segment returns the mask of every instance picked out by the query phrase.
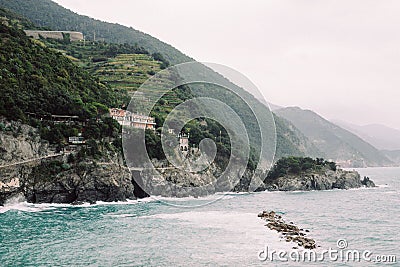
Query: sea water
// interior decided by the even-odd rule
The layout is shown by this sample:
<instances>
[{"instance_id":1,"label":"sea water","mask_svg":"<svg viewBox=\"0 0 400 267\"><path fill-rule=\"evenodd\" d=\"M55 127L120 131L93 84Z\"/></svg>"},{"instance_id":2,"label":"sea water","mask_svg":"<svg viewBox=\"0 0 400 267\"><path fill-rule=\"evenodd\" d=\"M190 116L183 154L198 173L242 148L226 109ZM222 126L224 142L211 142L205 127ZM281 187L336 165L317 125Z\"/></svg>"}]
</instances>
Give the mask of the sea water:
<instances>
[{"instance_id":1,"label":"sea water","mask_svg":"<svg viewBox=\"0 0 400 267\"><path fill-rule=\"evenodd\" d=\"M87 204L79 206L52 204L30 204L23 202L10 203L4 207L0 207L0 266L207 266L265 266L269 265L302 266L309 264L316 266L374 266L375 256L396 256L396 262L387 264L391 266L399 266L400 258L400 168L367 168L358 170L362 176L368 175L379 187L373 188L301 192L265 192L246 194L237 194L233 193L196 199L186 198L178 200L151 198L120 203L98 203L94 205ZM267 223L256 216L262 210L273 210L282 215L286 222L292 222L301 228L310 230L307 236L314 239L319 246L315 251L319 253L331 249L340 251L337 242L346 242L346 250L369 251L371 261L347 261L343 258L330 259L326 253L323 261L296 261L292 251L304 251L294 243L284 241L277 232L269 230L265 225ZM288 253L283 258L266 258L265 250Z\"/></svg>"}]
</instances>

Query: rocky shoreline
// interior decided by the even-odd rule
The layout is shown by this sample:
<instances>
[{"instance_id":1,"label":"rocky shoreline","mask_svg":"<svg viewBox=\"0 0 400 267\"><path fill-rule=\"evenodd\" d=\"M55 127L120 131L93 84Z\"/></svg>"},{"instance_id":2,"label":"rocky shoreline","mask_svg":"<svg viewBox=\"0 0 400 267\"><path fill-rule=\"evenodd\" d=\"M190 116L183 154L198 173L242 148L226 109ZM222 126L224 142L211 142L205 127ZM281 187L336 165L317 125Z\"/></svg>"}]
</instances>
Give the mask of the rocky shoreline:
<instances>
[{"instance_id":1,"label":"rocky shoreline","mask_svg":"<svg viewBox=\"0 0 400 267\"><path fill-rule=\"evenodd\" d=\"M85 202L92 203L99 201L113 202L118 201L125 201L129 199L135 199L134 188L130 171L124 165L122 153L108 153L96 159L86 158L71 162L69 153L59 153L45 141L40 138L39 132L36 128L16 122L8 122L0 119L7 129L0 132L0 206L5 205L8 200L22 196L30 203L60 203L77 204ZM58 154L54 157L40 159L48 154Z\"/></svg>"},{"instance_id":2,"label":"rocky shoreline","mask_svg":"<svg viewBox=\"0 0 400 267\"><path fill-rule=\"evenodd\" d=\"M194 191L198 197L225 191L246 192L252 176L251 171L246 171L236 186L230 182L238 174L230 173L224 181L219 180L210 184L210 180L216 174L224 172L214 162L209 169L199 174L193 174L180 170L165 170L161 173L166 179L154 180L154 173L147 171L134 173L137 177L133 177L131 172L125 167L122 152L108 151L101 158L85 158L71 162L69 154L60 154L55 157L29 162L25 161L57 153L47 142L41 139L37 129L17 122L10 122L2 121L6 127L13 130L0 132L0 205L4 205L7 200L16 196L23 195L28 202L37 203L75 203L103 201L124 201L128 199L142 198L148 196L136 183L138 176L142 181L152 181L152 194L164 196L183 197L192 196ZM267 178L257 191L299 191L358 188L363 186L370 187L376 186L367 176L362 180L357 172L353 171L321 169L317 171L304 171L296 175L289 174L269 180ZM173 181L178 185L192 186L196 190L180 192L172 185L166 185L166 181ZM163 166L164 162L154 160L154 166ZM26 162L19 165L18 162Z\"/></svg>"},{"instance_id":3,"label":"rocky shoreline","mask_svg":"<svg viewBox=\"0 0 400 267\"><path fill-rule=\"evenodd\" d=\"M282 238L287 242L292 242L296 243L300 247L307 249L314 249L317 247L316 242L314 239L306 237L306 233L310 230L304 230L293 224L293 222L287 223L283 220L282 216L277 214L273 211L264 211L260 213L259 212L258 217L259 217L267 222L266 226L270 229L282 234ZM293 249L298 249L298 247L293 247Z\"/></svg>"}]
</instances>

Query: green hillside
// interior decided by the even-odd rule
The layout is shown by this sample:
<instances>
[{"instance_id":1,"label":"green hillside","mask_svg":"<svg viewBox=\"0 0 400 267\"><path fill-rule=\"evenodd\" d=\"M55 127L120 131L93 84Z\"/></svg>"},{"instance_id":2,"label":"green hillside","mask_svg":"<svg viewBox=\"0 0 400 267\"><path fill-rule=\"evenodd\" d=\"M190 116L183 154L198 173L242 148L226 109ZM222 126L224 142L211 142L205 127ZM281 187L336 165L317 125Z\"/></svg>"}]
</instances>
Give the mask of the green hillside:
<instances>
[{"instance_id":1,"label":"green hillside","mask_svg":"<svg viewBox=\"0 0 400 267\"><path fill-rule=\"evenodd\" d=\"M134 92L150 77L170 63L156 60L148 51L141 47L124 44L109 44L102 42L66 42L62 40L43 39L40 41L50 48L61 53L67 57L73 62L88 72L94 77L98 78L103 84L106 84L121 95ZM126 106L129 102L130 98L125 98L116 106Z\"/></svg>"},{"instance_id":2,"label":"green hillside","mask_svg":"<svg viewBox=\"0 0 400 267\"><path fill-rule=\"evenodd\" d=\"M285 119L274 114L275 123L276 127L277 135L277 153L276 158L278 159L283 157L294 156L324 157L324 154L312 143L311 143L307 137L291 123Z\"/></svg>"},{"instance_id":3,"label":"green hillside","mask_svg":"<svg viewBox=\"0 0 400 267\"><path fill-rule=\"evenodd\" d=\"M81 131L92 149L91 155L97 154L99 147L96 143L104 137L118 137L120 128L116 122L106 116L110 107L128 106L130 99L127 95L132 94L148 78L167 66L168 62L160 55L156 53L150 54L144 49L136 46L99 43L71 43L65 40L52 40L46 39L36 40L28 38L20 28L20 22L7 19L7 23L0 24L0 42L2 49L0 53L0 64L1 68L0 77L0 115L10 120L18 120L31 125L40 129L41 136L60 148L67 144L68 136L75 136ZM199 140L207 137L215 140L217 135L221 138L217 145L218 149L217 156L221 165L225 164L229 153L230 142L226 132L218 123L207 119L208 130L200 126L199 120L193 120L184 129L193 132L191 139L192 145L198 145ZM174 107L192 96L188 87L181 86L164 96L156 105L151 115L155 117L157 126L162 126L164 119ZM160 136L151 131L146 131L146 138L150 157L154 158L163 159ZM53 123L53 116L77 116L73 123ZM102 147L105 152L113 147ZM9 17L6 11L4 16ZM134 54L125 54L130 52ZM167 78L176 78L172 76Z\"/></svg>"},{"instance_id":4,"label":"green hillside","mask_svg":"<svg viewBox=\"0 0 400 267\"><path fill-rule=\"evenodd\" d=\"M71 44L63 48L57 47L60 51L70 56L73 61L84 68L117 91L124 90L133 91L146 77L157 70L157 63L149 58L149 54L153 55L153 59L158 58L161 63L171 62L172 64L192 60L174 48L148 35L136 30L119 25L99 21L83 16L74 13L49 0L0 0L0 5L10 9L27 17L40 26L44 26L56 30L70 30L83 31L89 38L96 31L96 38L101 38L107 42L129 43L131 46L148 51L147 56L145 51L138 52L116 53L109 55L103 61L104 51L100 51L96 48L82 48L77 44ZM277 119L277 149L276 154L278 158L283 156L316 154L316 149L308 141L295 127L288 122ZM257 123L252 113L243 102L235 100L231 94L206 86L198 88L190 84L190 91L195 95L206 95L230 104L243 120L250 135L251 143L255 149L260 149L260 134ZM268 108L252 96L220 75L207 68L202 68L202 72L222 84L245 95L250 105L265 117L261 122L266 127L273 127ZM157 116L158 111L152 113L160 124L165 114L175 105L179 103L174 96L166 97L167 106L159 105L163 116ZM138 57L131 54L139 54L146 59L142 70L134 68L129 61L138 62Z\"/></svg>"},{"instance_id":5,"label":"green hillside","mask_svg":"<svg viewBox=\"0 0 400 267\"><path fill-rule=\"evenodd\" d=\"M4 7L27 18L37 26L50 28L54 30L62 30L79 31L84 33L88 40L92 40L95 35L97 40L103 40L110 43L123 43L136 44L145 48L152 53L159 52L169 61L174 64L184 62L192 61L193 60L173 47L149 35L129 27L97 20L84 16L79 15L65 8L50 0L0 0L0 6Z\"/></svg>"},{"instance_id":6,"label":"green hillside","mask_svg":"<svg viewBox=\"0 0 400 267\"><path fill-rule=\"evenodd\" d=\"M70 59L76 64L87 71L94 77L98 78L101 83L106 84L119 96L118 103L113 107L127 107L134 92L148 79L156 73L167 67L169 63L158 53L151 54L144 48L127 44L110 44L102 42L66 42L61 40L43 39L41 41L48 47L60 52ZM190 89L186 86L181 86L164 95L151 114L156 119L157 127L161 127L164 120L168 114L175 106L192 97ZM160 83L168 83L175 78L171 73L171 77L165 77L165 79L160 79Z\"/></svg>"},{"instance_id":7,"label":"green hillside","mask_svg":"<svg viewBox=\"0 0 400 267\"><path fill-rule=\"evenodd\" d=\"M36 26L30 21L24 17L8 10L6 10L2 8L0 8L0 22L20 29L38 29L40 28Z\"/></svg>"},{"instance_id":8,"label":"green hillside","mask_svg":"<svg viewBox=\"0 0 400 267\"><path fill-rule=\"evenodd\" d=\"M59 149L66 144L69 136L75 136L82 131L86 140L99 140L105 137L116 138L120 129L119 125L109 118L98 119L108 112L108 108L117 105L120 95L85 71L61 54L45 46L42 42L28 38L23 31L19 29L18 24L10 23L0 23L0 115L10 120L19 121L33 126L39 129L42 138L47 140L52 144L57 145ZM75 116L73 123L66 124L53 122L54 116ZM98 146L92 142L93 148ZM0 130L7 130L1 126Z\"/></svg>"},{"instance_id":9,"label":"green hillside","mask_svg":"<svg viewBox=\"0 0 400 267\"><path fill-rule=\"evenodd\" d=\"M304 133L307 138L323 153L326 158L339 162L345 166L363 167L366 166L383 166L392 164L392 162L379 151L375 148L357 136L345 130L326 120L317 114L309 110L304 110L294 107L293 107L276 110L276 114L288 120Z\"/></svg>"},{"instance_id":10,"label":"green hillside","mask_svg":"<svg viewBox=\"0 0 400 267\"><path fill-rule=\"evenodd\" d=\"M1 91L0 100L0 114L11 119L27 121L26 113L30 112L43 116L52 114L67 115L75 115L87 119L97 115L109 106L114 106L118 96L106 86L74 64L66 57L44 46L41 42L29 39L22 30L0 24L0 63L1 67L0 74Z\"/></svg>"},{"instance_id":11,"label":"green hillside","mask_svg":"<svg viewBox=\"0 0 400 267\"><path fill-rule=\"evenodd\" d=\"M96 76L100 76L102 81L114 87L119 87L129 91L135 91L153 74L161 70L160 66L160 62L154 60L151 56L143 54L120 54L114 58L105 62L96 65L93 70L94 70Z\"/></svg>"}]
</instances>

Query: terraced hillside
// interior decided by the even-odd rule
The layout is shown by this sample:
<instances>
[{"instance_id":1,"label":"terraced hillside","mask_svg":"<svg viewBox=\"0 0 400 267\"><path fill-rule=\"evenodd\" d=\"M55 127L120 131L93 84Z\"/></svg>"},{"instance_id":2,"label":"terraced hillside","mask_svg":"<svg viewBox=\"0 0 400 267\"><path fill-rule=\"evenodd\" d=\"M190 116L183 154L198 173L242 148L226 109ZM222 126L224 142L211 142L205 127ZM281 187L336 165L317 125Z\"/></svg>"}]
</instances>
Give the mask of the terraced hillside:
<instances>
[{"instance_id":1,"label":"terraced hillside","mask_svg":"<svg viewBox=\"0 0 400 267\"><path fill-rule=\"evenodd\" d=\"M67 43L62 41L46 39L41 41L47 46L64 54L74 62L86 70L101 82L111 87L120 97L118 107L124 107L128 105L131 97L136 91L146 80L166 67L169 63L159 53L151 54L143 48L126 44L109 44L102 42L89 42ZM182 87L176 89L164 96L162 101L158 104L152 114L156 119L158 126L161 121L173 108L184 100L191 97L189 88ZM162 79L160 83L164 84L170 79Z\"/></svg>"},{"instance_id":2,"label":"terraced hillside","mask_svg":"<svg viewBox=\"0 0 400 267\"><path fill-rule=\"evenodd\" d=\"M135 91L152 75L161 70L160 66L160 62L154 60L151 56L144 54L122 54L103 62L95 63L93 70L98 77L104 82L108 83L112 87L124 89L128 91Z\"/></svg>"}]
</instances>

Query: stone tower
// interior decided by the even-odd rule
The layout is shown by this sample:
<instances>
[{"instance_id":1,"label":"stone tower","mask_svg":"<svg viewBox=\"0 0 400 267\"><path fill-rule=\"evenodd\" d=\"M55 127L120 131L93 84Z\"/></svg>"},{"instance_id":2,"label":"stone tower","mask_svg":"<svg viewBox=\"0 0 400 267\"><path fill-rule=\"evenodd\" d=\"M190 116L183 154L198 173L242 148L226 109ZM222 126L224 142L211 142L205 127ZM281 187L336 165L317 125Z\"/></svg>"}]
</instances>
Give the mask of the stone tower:
<instances>
[{"instance_id":1,"label":"stone tower","mask_svg":"<svg viewBox=\"0 0 400 267\"><path fill-rule=\"evenodd\" d=\"M179 139L179 147L181 152L186 156L188 154L189 150L189 134L187 134L187 135L182 133L178 135Z\"/></svg>"}]
</instances>

